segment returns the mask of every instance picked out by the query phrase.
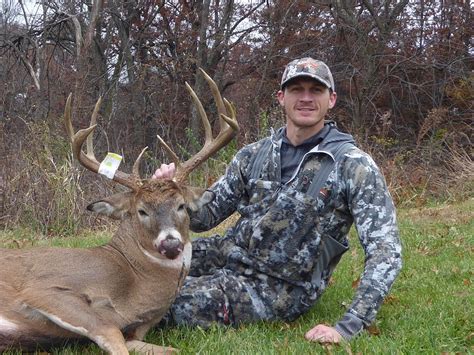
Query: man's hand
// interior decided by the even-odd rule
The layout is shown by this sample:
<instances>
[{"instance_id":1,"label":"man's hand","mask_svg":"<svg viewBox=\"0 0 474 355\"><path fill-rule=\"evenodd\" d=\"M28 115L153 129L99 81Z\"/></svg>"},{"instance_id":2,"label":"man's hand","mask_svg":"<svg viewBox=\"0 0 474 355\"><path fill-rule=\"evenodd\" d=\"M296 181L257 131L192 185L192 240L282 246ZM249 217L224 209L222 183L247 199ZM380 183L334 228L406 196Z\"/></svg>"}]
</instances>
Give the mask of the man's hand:
<instances>
[{"instance_id":1,"label":"man's hand","mask_svg":"<svg viewBox=\"0 0 474 355\"><path fill-rule=\"evenodd\" d=\"M305 335L306 340L322 343L340 343L343 339L340 333L336 331L336 329L332 327L320 324L309 330Z\"/></svg>"},{"instance_id":2,"label":"man's hand","mask_svg":"<svg viewBox=\"0 0 474 355\"><path fill-rule=\"evenodd\" d=\"M174 177L176 168L174 163L169 163L171 164L161 164L160 168L156 170L152 177L152 179L171 179Z\"/></svg>"}]
</instances>

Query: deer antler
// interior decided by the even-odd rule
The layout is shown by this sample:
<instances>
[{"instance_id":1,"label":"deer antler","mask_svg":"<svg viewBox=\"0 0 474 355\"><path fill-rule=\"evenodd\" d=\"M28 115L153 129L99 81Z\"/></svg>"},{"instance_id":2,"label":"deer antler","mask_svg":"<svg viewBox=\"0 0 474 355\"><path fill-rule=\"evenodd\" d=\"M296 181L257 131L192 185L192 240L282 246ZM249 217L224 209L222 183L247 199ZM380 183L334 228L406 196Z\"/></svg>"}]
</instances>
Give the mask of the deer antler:
<instances>
[{"instance_id":1,"label":"deer antler","mask_svg":"<svg viewBox=\"0 0 474 355\"><path fill-rule=\"evenodd\" d=\"M97 126L96 121L97 116L101 103L101 98L98 99L92 113L90 126L86 129L82 129L75 133L72 125L71 114L71 109L72 93L68 97L65 108L64 117L67 132L71 140L73 153L76 159L87 169L95 173L98 173L100 164L95 157L93 150L93 140L92 133ZM139 182L141 179L139 173L139 164L142 157L147 148L144 148L133 165L132 174L128 174L117 170L112 180L120 184L135 190L139 187ZM82 148L83 144L87 139L87 153L82 152Z\"/></svg>"},{"instance_id":2,"label":"deer antler","mask_svg":"<svg viewBox=\"0 0 474 355\"><path fill-rule=\"evenodd\" d=\"M184 163L180 163L179 159L172 149L168 146L160 136L157 137L167 153L176 166L176 171L174 180L178 182L184 182L192 171L227 144L228 144L239 130L239 126L236 117L236 111L232 104L224 98L223 99L215 82L203 69L199 68L200 71L204 76L212 92L218 110L220 130L215 139L212 135L212 129L205 111L201 102L192 88L186 82L186 86L199 112L204 129L205 137L205 142L201 150Z\"/></svg>"}]
</instances>

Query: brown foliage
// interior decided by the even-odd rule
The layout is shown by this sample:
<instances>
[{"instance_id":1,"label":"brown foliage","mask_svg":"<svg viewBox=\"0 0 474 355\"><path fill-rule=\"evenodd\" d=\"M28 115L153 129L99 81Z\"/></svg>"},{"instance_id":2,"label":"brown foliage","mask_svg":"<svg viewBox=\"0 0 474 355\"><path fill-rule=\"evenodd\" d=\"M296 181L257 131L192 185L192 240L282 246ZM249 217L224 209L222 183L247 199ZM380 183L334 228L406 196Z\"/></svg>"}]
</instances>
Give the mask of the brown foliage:
<instances>
[{"instance_id":1,"label":"brown foliage","mask_svg":"<svg viewBox=\"0 0 474 355\"><path fill-rule=\"evenodd\" d=\"M445 108L432 108L428 113L424 119L418 133L416 143L418 147L422 140L431 130L439 127L441 123L447 119L448 114L448 110Z\"/></svg>"},{"instance_id":2,"label":"brown foliage","mask_svg":"<svg viewBox=\"0 0 474 355\"><path fill-rule=\"evenodd\" d=\"M0 224L7 225L35 220L43 229L59 221L66 205L73 204L65 214L80 224L83 220L79 213L84 200L96 194L98 188L84 175L69 165L69 151L60 121L67 95L72 92L77 99L74 104L75 120L80 128L86 126L94 102L102 95L104 102L100 115L100 145L96 147L99 159L108 151L120 153L125 146L131 156L136 156L144 146L150 147L143 173L149 175L164 158L155 138L156 133L171 143L184 158L200 145L195 112L184 88L185 80L195 87L212 118L215 111L205 87L196 75L197 68L202 67L216 79L223 94L234 102L237 107L241 129L236 145L206 167L199 181L214 181L237 148L267 135L269 128L284 125L284 118L275 98L284 65L296 56L313 56L327 61L333 70L338 96L337 106L329 115L340 127L354 134L362 147L372 154L383 170L393 194L399 203L420 204L432 197L456 198L464 194L472 194L472 174L473 56L471 39L474 27L467 2L441 2L430 0L411 2L327 1L323 2L276 0L255 2L162 2L138 1L134 7L130 2L108 1L97 7L88 7L84 1L45 2L41 16L24 19L20 8L3 12L0 42L0 130L1 141L0 186L2 190ZM60 208L52 202L64 198Z\"/></svg>"}]
</instances>

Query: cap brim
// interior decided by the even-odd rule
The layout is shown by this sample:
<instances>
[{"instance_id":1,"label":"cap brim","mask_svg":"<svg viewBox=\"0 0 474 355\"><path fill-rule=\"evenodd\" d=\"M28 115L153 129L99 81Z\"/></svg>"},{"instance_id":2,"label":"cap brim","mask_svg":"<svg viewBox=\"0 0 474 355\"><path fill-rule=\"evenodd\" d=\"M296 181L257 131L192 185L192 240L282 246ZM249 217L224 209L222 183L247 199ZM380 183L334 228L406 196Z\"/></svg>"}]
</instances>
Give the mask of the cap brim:
<instances>
[{"instance_id":1,"label":"cap brim","mask_svg":"<svg viewBox=\"0 0 474 355\"><path fill-rule=\"evenodd\" d=\"M319 77L320 76L313 75L309 73L299 73L286 80L282 83L281 84L281 88L283 89L287 84L293 80L298 78L305 77L313 79L321 83L327 87L327 88L331 89L331 84Z\"/></svg>"}]
</instances>

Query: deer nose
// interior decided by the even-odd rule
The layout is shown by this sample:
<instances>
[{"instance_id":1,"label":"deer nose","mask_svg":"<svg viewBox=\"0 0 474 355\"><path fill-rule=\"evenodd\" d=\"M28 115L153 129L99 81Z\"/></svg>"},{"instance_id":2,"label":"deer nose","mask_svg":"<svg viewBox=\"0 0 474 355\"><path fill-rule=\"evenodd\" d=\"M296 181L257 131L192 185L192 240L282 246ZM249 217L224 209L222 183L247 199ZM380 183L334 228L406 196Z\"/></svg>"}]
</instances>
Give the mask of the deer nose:
<instances>
[{"instance_id":1,"label":"deer nose","mask_svg":"<svg viewBox=\"0 0 474 355\"><path fill-rule=\"evenodd\" d=\"M160 241L158 248L158 252L163 255L169 259L176 259L178 256L183 250L184 246L181 240L180 240L175 237L171 235L167 235L164 239Z\"/></svg>"}]
</instances>

